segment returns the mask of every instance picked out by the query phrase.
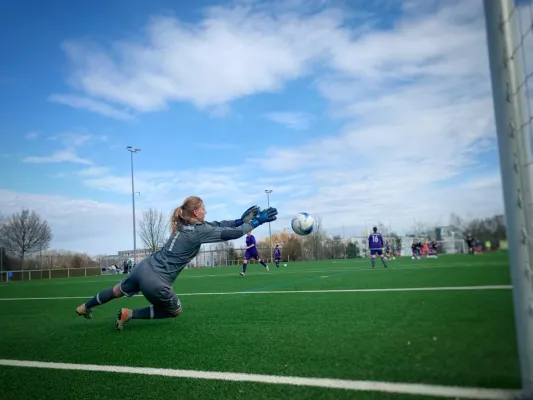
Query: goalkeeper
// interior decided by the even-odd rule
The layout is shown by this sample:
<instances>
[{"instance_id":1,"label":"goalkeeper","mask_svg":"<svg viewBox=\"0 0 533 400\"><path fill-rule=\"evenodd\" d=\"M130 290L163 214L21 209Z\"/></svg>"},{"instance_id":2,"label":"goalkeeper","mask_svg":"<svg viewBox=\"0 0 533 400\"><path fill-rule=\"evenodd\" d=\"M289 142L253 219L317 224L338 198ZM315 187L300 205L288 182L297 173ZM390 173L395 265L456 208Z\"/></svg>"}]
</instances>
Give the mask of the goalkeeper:
<instances>
[{"instance_id":1,"label":"goalkeeper","mask_svg":"<svg viewBox=\"0 0 533 400\"><path fill-rule=\"evenodd\" d=\"M111 288L104 289L86 302L77 307L76 313L88 319L92 318L92 308L124 296L130 297L141 291L151 305L147 307L134 309L123 308L119 310L115 324L117 330L122 331L125 323L132 319L157 319L177 317L182 311L182 306L173 289L173 283L184 268L198 253L202 244L227 241L240 238L245 234L263 224L276 220L277 210L271 207L261 211L258 206L253 206L246 210L239 219L216 222L210 222L204 221L206 212L202 199L195 196L187 197L183 204L176 208L171 219L171 235L163 248L139 262L127 277Z\"/></svg>"}]
</instances>

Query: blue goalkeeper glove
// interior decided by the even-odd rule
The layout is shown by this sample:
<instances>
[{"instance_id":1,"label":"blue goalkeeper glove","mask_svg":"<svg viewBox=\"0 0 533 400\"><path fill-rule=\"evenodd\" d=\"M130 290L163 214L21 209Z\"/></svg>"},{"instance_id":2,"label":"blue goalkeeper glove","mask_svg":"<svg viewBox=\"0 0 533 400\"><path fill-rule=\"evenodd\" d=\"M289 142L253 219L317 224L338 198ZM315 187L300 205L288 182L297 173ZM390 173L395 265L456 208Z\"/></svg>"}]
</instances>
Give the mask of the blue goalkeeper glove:
<instances>
[{"instance_id":1,"label":"blue goalkeeper glove","mask_svg":"<svg viewBox=\"0 0 533 400\"><path fill-rule=\"evenodd\" d=\"M257 216L260 211L260 208L256 205L249 207L242 215L241 218L236 220L236 226L240 226L244 223L250 222L253 218Z\"/></svg>"},{"instance_id":2,"label":"blue goalkeeper glove","mask_svg":"<svg viewBox=\"0 0 533 400\"><path fill-rule=\"evenodd\" d=\"M255 228L267 222L271 222L277 219L276 215L278 214L277 209L273 208L274 207L270 207L266 209L259 212L257 216L250 221L250 224Z\"/></svg>"}]
</instances>

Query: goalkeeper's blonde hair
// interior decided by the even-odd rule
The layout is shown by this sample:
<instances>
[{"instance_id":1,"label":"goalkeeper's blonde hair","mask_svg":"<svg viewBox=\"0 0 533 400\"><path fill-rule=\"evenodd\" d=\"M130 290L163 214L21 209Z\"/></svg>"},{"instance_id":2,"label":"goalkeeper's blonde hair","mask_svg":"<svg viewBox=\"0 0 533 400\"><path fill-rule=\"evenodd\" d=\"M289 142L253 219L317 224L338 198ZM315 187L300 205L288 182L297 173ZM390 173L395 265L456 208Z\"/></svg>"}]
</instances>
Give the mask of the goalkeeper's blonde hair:
<instances>
[{"instance_id":1,"label":"goalkeeper's blonde hair","mask_svg":"<svg viewBox=\"0 0 533 400\"><path fill-rule=\"evenodd\" d=\"M183 204L175 209L172 216L171 221L171 233L175 234L180 227L186 224L189 224L198 221L194 216L194 211L200 209L203 205L203 201L200 197L196 196L189 196L184 200Z\"/></svg>"}]
</instances>

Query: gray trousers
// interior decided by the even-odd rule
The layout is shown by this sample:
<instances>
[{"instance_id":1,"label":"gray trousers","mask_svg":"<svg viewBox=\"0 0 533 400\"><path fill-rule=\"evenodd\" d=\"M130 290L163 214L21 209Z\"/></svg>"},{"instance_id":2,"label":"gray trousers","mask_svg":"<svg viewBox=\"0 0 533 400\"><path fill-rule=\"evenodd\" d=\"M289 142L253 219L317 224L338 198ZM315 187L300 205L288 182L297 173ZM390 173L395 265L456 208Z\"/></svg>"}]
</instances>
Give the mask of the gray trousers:
<instances>
[{"instance_id":1,"label":"gray trousers","mask_svg":"<svg viewBox=\"0 0 533 400\"><path fill-rule=\"evenodd\" d=\"M160 310L170 313L175 313L181 308L181 304L171 285L167 282L151 268L146 259L138 263L131 271L127 277L120 281L119 286L121 291L124 295L129 297L141 292L148 301Z\"/></svg>"}]
</instances>

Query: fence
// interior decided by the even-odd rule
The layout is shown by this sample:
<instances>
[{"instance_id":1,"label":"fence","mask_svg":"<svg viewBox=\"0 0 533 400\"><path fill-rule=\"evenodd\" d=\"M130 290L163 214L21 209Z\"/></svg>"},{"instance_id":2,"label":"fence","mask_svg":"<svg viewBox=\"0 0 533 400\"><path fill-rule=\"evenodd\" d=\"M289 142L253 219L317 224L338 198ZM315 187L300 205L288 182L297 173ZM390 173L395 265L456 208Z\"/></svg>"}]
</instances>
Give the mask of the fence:
<instances>
[{"instance_id":1,"label":"fence","mask_svg":"<svg viewBox=\"0 0 533 400\"><path fill-rule=\"evenodd\" d=\"M62 269L50 269L28 270L3 271L0 275L0 282L6 282L9 273L11 274L10 281L27 281L48 279L63 278L79 277L96 276L101 275L101 268L64 268Z\"/></svg>"},{"instance_id":2,"label":"fence","mask_svg":"<svg viewBox=\"0 0 533 400\"><path fill-rule=\"evenodd\" d=\"M342 259L365 258L369 255L367 238L361 237L348 240L335 240L331 239L307 243L299 242L299 248L292 248L288 251L281 247L281 262L333 260ZM203 247L195 258L189 263L188 268L227 266L242 265L245 248L227 249L222 249ZM438 240L438 254L462 254L467 253L467 247L465 241L460 239ZM402 256L411 256L411 244L415 241L425 242L423 238L404 237L402 238L384 237L391 245L393 251L400 249ZM268 263L273 263L274 259L270 254L270 249L268 245L258 245L258 254ZM491 249L499 249L499 243L491 243ZM481 246L485 249L485 242Z\"/></svg>"},{"instance_id":3,"label":"fence","mask_svg":"<svg viewBox=\"0 0 533 400\"><path fill-rule=\"evenodd\" d=\"M281 262L310 261L363 258L369 255L367 238L361 237L347 240L337 240L329 239L307 243L300 242L297 249L288 252L282 247L281 252ZM99 268L67 268L20 270L8 271L12 274L10 280L17 281L27 281L47 279L94 276L109 274L108 268L114 264L118 267L122 266L118 256L103 258ZM231 248L219 249L206 247L202 248L195 258L188 264L187 268L204 268L226 266L238 266L242 265L245 248ZM445 240L437 242L439 254L457 254L466 253L466 246L463 240ZM400 248L402 256L411 256L411 242L424 239L409 237L400 238L384 237L395 252ZM275 260L269 255L270 246L258 244L258 252L266 262L272 264ZM8 270L0 271L0 282L6 282ZM258 262L251 259L250 263ZM493 244L493 248L500 247Z\"/></svg>"}]
</instances>

